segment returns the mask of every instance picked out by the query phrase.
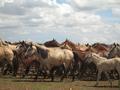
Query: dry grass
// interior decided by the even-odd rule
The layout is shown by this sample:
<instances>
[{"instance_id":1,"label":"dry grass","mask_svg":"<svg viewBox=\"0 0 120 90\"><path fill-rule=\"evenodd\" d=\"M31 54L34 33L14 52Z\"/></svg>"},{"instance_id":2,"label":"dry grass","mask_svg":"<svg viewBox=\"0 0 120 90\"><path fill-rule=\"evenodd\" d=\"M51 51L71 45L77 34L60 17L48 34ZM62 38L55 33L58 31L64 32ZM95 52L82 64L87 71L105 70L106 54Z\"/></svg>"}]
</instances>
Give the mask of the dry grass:
<instances>
[{"instance_id":1,"label":"dry grass","mask_svg":"<svg viewBox=\"0 0 120 90\"><path fill-rule=\"evenodd\" d=\"M100 81L100 83L98 87L94 87L95 81L79 81L71 82L71 81L67 79L68 80L64 80L64 82L49 82L48 80L44 81L36 81L29 79L21 79L23 80L19 79L13 78L6 76L8 77L1 77L0 80L0 90L120 90L118 87L118 82L117 80L113 81L113 87L110 87L109 83L106 81Z\"/></svg>"}]
</instances>

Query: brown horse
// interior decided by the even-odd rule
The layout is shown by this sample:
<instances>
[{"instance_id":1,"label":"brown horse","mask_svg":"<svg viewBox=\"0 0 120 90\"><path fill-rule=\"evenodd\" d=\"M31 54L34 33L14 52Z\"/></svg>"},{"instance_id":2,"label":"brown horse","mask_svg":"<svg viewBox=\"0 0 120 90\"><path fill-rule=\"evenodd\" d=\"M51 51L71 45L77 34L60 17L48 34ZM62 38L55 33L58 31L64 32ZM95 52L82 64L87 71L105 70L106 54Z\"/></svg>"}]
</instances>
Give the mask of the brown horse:
<instances>
[{"instance_id":1,"label":"brown horse","mask_svg":"<svg viewBox=\"0 0 120 90\"><path fill-rule=\"evenodd\" d=\"M66 49L66 46L69 47L68 49L72 48L70 49L72 50L78 50L78 48L76 44L75 44L71 41L67 39L62 43L61 42L61 46L64 46Z\"/></svg>"},{"instance_id":2,"label":"brown horse","mask_svg":"<svg viewBox=\"0 0 120 90\"><path fill-rule=\"evenodd\" d=\"M59 47L60 45L54 38L53 40L45 42L44 45L47 47Z\"/></svg>"},{"instance_id":3,"label":"brown horse","mask_svg":"<svg viewBox=\"0 0 120 90\"><path fill-rule=\"evenodd\" d=\"M103 57L107 57L108 55L108 53L110 49L110 45L108 45L101 43L96 43L91 46L98 52L93 52L96 53Z\"/></svg>"}]
</instances>

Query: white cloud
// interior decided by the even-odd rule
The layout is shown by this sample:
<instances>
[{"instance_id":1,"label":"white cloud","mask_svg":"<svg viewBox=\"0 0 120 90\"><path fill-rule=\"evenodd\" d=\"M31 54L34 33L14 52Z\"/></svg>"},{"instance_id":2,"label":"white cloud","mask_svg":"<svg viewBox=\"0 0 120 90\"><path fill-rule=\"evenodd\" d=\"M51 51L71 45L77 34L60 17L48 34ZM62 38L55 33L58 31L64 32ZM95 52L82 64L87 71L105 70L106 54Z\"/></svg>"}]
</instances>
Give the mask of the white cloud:
<instances>
[{"instance_id":1,"label":"white cloud","mask_svg":"<svg viewBox=\"0 0 120 90\"><path fill-rule=\"evenodd\" d=\"M28 34L29 38L33 36L33 34L40 33L61 33L62 36L62 32L65 37L69 36L69 38L77 39L79 39L74 41L76 41L80 40L82 42L95 42L99 41L101 42L105 42L109 43L110 42L119 41L120 28L120 24L116 24L112 25L106 22L105 21L98 13L96 16L97 11L102 10L102 8L109 8L113 10L113 15L118 16L119 16L119 12L118 14L119 8L119 0L90 0L92 1L86 0L70 0L66 3L64 3L60 4L55 1L57 0L9 0L11 1L5 0L7 1L2 0L0 9L0 30L4 29L3 30L8 29L15 34L19 36L18 37L19 39L20 35L27 36ZM20 30L21 31L16 31L16 30Z\"/></svg>"},{"instance_id":2,"label":"white cloud","mask_svg":"<svg viewBox=\"0 0 120 90\"><path fill-rule=\"evenodd\" d=\"M112 11L112 13L114 17L118 17L119 19L120 15L120 8L113 8Z\"/></svg>"}]
</instances>

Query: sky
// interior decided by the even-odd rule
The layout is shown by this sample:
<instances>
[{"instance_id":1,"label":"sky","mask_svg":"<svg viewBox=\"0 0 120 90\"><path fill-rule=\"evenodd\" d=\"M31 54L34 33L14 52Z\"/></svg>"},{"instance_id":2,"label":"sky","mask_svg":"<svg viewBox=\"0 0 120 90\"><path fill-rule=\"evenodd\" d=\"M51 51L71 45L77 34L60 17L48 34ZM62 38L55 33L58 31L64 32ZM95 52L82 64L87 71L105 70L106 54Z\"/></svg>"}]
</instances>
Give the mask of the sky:
<instances>
[{"instance_id":1,"label":"sky","mask_svg":"<svg viewBox=\"0 0 120 90\"><path fill-rule=\"evenodd\" d=\"M14 41L25 40L37 42L43 42L48 41L53 39L53 38L60 42L65 41L63 40L68 39L74 42L78 43L94 43L98 42L105 43L112 43L117 42L115 43L120 43L120 0L0 0L0 38L3 40Z\"/></svg>"}]
</instances>

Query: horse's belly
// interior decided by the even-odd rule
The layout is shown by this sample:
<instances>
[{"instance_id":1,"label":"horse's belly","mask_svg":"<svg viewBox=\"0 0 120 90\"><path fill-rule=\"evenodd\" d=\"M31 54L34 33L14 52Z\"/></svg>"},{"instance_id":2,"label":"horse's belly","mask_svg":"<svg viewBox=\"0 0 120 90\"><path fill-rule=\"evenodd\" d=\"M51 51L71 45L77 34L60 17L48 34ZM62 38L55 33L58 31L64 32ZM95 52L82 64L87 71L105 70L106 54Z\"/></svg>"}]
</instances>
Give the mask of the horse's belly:
<instances>
[{"instance_id":1,"label":"horse's belly","mask_svg":"<svg viewBox=\"0 0 120 90\"><path fill-rule=\"evenodd\" d=\"M104 71L110 71L115 69L115 65L113 64L105 64L101 65L101 66Z\"/></svg>"}]
</instances>

